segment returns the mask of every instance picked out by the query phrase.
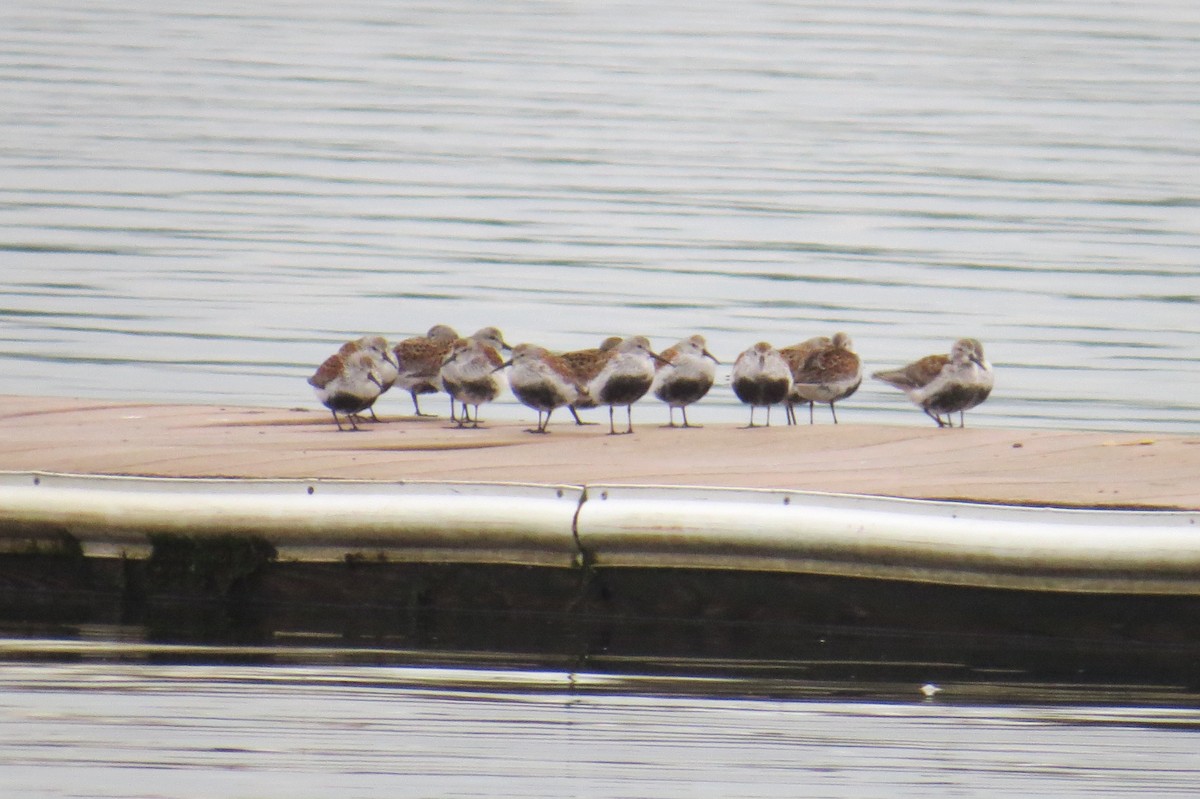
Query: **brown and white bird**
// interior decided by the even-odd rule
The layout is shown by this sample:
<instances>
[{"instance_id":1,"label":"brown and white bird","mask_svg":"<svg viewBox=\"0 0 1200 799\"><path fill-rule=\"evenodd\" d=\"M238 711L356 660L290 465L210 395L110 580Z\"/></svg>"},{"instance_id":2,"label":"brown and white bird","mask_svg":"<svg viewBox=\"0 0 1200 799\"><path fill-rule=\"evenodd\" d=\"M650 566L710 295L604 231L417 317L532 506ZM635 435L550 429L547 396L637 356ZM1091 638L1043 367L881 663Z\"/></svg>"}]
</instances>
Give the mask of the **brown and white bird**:
<instances>
[{"instance_id":1,"label":"brown and white bird","mask_svg":"<svg viewBox=\"0 0 1200 799\"><path fill-rule=\"evenodd\" d=\"M375 359L365 351L354 351L346 355L336 353L328 358L308 380L320 402L331 411L339 431L344 429L338 416L339 412L346 416L353 430L358 430L354 416L371 407L382 392L381 380L375 370Z\"/></svg>"},{"instance_id":2,"label":"brown and white bird","mask_svg":"<svg viewBox=\"0 0 1200 799\"><path fill-rule=\"evenodd\" d=\"M622 342L621 337L612 336L603 340L599 347L559 353L559 355L571 370L577 383L582 386L587 386L600 372L616 347ZM583 422L577 413L577 409L590 409L598 406L594 399L586 393L575 402L567 405L577 425L592 424Z\"/></svg>"},{"instance_id":3,"label":"brown and white bird","mask_svg":"<svg viewBox=\"0 0 1200 799\"><path fill-rule=\"evenodd\" d=\"M441 389L438 378L441 366L453 344L459 337L456 331L445 325L434 325L426 335L403 339L393 349L399 371L394 385L410 392L416 416L435 416L420 412L418 395L436 393Z\"/></svg>"},{"instance_id":4,"label":"brown and white bird","mask_svg":"<svg viewBox=\"0 0 1200 799\"><path fill-rule=\"evenodd\" d=\"M834 404L854 394L860 386L862 378L861 360L853 350L853 343L847 334L838 331L832 338L816 337L794 346L781 349L780 353L788 363L793 375L793 387L789 395L787 406L788 424L796 424L794 403L807 401L810 407L810 424L814 423L813 405L817 402L829 404L835 425L838 421Z\"/></svg>"},{"instance_id":5,"label":"brown and white bird","mask_svg":"<svg viewBox=\"0 0 1200 799\"><path fill-rule=\"evenodd\" d=\"M525 343L513 347L511 358L503 364L509 367L508 380L510 389L520 402L538 412L537 428L528 432L545 433L553 409L575 403L587 393L577 382L573 372L563 359L542 347Z\"/></svg>"},{"instance_id":6,"label":"brown and white bird","mask_svg":"<svg viewBox=\"0 0 1200 799\"><path fill-rule=\"evenodd\" d=\"M647 338L642 335L624 339L612 349L599 372L585 386L588 393L598 405L608 405L610 409L610 435L615 434L614 410L616 406L625 406L627 410L627 433L632 433L631 406L649 391L655 375L654 362L662 359L653 352Z\"/></svg>"},{"instance_id":7,"label":"brown and white bird","mask_svg":"<svg viewBox=\"0 0 1200 799\"><path fill-rule=\"evenodd\" d=\"M975 338L964 338L954 342L949 355L936 354L927 356L898 369L875 372L873 377L904 391L908 398L934 420L939 427L953 427L952 413L960 413L960 428L964 423L962 414L986 400L994 385L993 369L984 356L982 344Z\"/></svg>"},{"instance_id":8,"label":"brown and white bird","mask_svg":"<svg viewBox=\"0 0 1200 799\"><path fill-rule=\"evenodd\" d=\"M673 346L659 353L663 361L656 363L655 375L651 390L656 398L668 404L669 412L669 427L675 427L673 413L675 408L680 408L684 427L692 427L687 420L686 407L704 397L712 387L715 377L715 367L719 362L706 348L706 342L703 336L697 334L684 339Z\"/></svg>"},{"instance_id":9,"label":"brown and white bird","mask_svg":"<svg viewBox=\"0 0 1200 799\"><path fill-rule=\"evenodd\" d=\"M461 428L470 421L476 429L479 425L479 405L495 400L503 387L503 378L499 372L504 362L500 354L501 349L512 349L504 341L501 332L492 326L479 330L469 338L456 340L443 363L439 373L439 379L442 387L451 397L453 419L453 403L457 400L462 406L461 416L455 420ZM468 414L467 405L475 408L474 419Z\"/></svg>"},{"instance_id":10,"label":"brown and white bird","mask_svg":"<svg viewBox=\"0 0 1200 799\"><path fill-rule=\"evenodd\" d=\"M793 384L791 370L783 356L767 342L759 342L739 355L734 364L732 375L732 389L740 401L751 406L749 427L754 428L754 409L764 405L767 409L766 427L770 425L770 406L786 400Z\"/></svg>"},{"instance_id":11,"label":"brown and white bird","mask_svg":"<svg viewBox=\"0 0 1200 799\"><path fill-rule=\"evenodd\" d=\"M398 366L385 338L378 335L367 335L343 344L338 353L347 358L351 353L359 351L365 352L372 358L374 371L378 378L382 393L386 393L392 386L398 377ZM374 403L366 409L370 413L372 420L379 421L374 411Z\"/></svg>"}]
</instances>

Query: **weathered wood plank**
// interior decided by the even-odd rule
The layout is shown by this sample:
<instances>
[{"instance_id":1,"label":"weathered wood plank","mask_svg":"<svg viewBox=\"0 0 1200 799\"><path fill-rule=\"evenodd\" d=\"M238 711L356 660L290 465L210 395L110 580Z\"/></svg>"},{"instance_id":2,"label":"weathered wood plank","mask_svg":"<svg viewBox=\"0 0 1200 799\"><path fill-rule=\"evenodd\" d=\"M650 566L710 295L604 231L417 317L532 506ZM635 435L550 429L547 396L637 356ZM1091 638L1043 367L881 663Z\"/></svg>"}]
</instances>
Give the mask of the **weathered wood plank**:
<instances>
[{"instance_id":1,"label":"weathered wood plank","mask_svg":"<svg viewBox=\"0 0 1200 799\"><path fill-rule=\"evenodd\" d=\"M492 422L477 430L459 430L444 419L393 418L357 433L338 433L326 413L310 410L123 403L68 399L0 396L0 469L183 477L346 478L379 480L502 481L561 484L615 483L766 488L1069 506L1141 506L1200 509L1200 436L974 428L942 430L927 426L808 425L747 430L724 424L684 430L641 425L633 435L609 436L603 427L556 422L547 436L530 435L524 423Z\"/></svg>"}]
</instances>

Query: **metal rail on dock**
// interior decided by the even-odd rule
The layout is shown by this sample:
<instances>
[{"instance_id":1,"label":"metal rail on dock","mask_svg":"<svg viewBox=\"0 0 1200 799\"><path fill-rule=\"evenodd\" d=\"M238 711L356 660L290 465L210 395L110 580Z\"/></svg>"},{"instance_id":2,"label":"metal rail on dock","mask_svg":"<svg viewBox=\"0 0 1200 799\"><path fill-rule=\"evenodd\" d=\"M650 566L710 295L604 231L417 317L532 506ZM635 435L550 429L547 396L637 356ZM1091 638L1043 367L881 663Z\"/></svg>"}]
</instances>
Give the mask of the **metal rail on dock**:
<instances>
[{"instance_id":1,"label":"metal rail on dock","mask_svg":"<svg viewBox=\"0 0 1200 799\"><path fill-rule=\"evenodd\" d=\"M411 563L506 564L568 568L712 569L796 573L1043 591L1200 595L1200 513L1175 511L1058 509L768 490L603 485L554 485L301 480L194 479L92 476L9 471L0 475L0 553L48 552L67 543L87 557L149 557L157 536L255 536L270 542L281 560L338 561L352 558Z\"/></svg>"}]
</instances>

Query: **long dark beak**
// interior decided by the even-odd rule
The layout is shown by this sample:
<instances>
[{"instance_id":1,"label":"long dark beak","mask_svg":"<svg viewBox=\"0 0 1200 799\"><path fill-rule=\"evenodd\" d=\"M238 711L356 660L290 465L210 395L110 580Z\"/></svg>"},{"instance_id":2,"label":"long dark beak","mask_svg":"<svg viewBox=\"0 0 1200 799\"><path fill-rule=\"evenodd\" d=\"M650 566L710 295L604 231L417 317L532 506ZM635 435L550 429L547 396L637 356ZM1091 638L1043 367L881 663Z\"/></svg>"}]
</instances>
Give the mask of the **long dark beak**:
<instances>
[{"instance_id":1,"label":"long dark beak","mask_svg":"<svg viewBox=\"0 0 1200 799\"><path fill-rule=\"evenodd\" d=\"M674 364L657 354L652 352L653 351L646 350L649 355L655 360L660 363L666 366L674 366Z\"/></svg>"},{"instance_id":2,"label":"long dark beak","mask_svg":"<svg viewBox=\"0 0 1200 799\"><path fill-rule=\"evenodd\" d=\"M712 360L716 364L720 364L720 361L708 351L705 348L702 352L702 356L706 357Z\"/></svg>"},{"instance_id":3,"label":"long dark beak","mask_svg":"<svg viewBox=\"0 0 1200 799\"><path fill-rule=\"evenodd\" d=\"M498 372L507 367L510 367L513 363L513 359L508 359L510 360L504 362L492 370L492 373Z\"/></svg>"},{"instance_id":4,"label":"long dark beak","mask_svg":"<svg viewBox=\"0 0 1200 799\"><path fill-rule=\"evenodd\" d=\"M382 389L382 384L380 380L374 372L368 372L368 379L373 383Z\"/></svg>"},{"instance_id":5,"label":"long dark beak","mask_svg":"<svg viewBox=\"0 0 1200 799\"><path fill-rule=\"evenodd\" d=\"M508 344L502 340L501 340L500 344L502 349L511 352L513 348Z\"/></svg>"}]
</instances>

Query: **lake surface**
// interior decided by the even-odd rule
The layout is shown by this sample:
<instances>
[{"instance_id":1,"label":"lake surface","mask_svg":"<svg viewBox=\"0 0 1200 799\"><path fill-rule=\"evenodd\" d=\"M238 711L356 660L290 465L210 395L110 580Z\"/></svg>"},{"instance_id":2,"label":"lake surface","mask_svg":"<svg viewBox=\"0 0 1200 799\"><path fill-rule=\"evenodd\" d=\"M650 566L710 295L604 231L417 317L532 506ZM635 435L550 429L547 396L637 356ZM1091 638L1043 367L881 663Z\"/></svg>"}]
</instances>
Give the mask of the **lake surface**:
<instances>
[{"instance_id":1,"label":"lake surface","mask_svg":"<svg viewBox=\"0 0 1200 799\"><path fill-rule=\"evenodd\" d=\"M899 365L970 334L982 339L999 373L995 395L973 415L978 425L1194 432L1200 407L1200 7L1190 0L1120 4L1067 2L627 3L314 2L299 0L208 4L11 0L0 11L0 363L6 393L318 407L304 379L341 341L371 331L397 339L445 322L465 333L493 323L510 339L566 349L593 345L608 334L646 333L659 348L699 331L725 364L758 339L782 346L818 334L849 331L869 370ZM845 406L843 421L928 424L897 392L870 380ZM693 421L744 419L729 387L719 386L692 414ZM533 418L508 396L487 416ZM383 412L407 413L407 396L383 400Z\"/></svg>"},{"instance_id":2,"label":"lake surface","mask_svg":"<svg viewBox=\"0 0 1200 799\"><path fill-rule=\"evenodd\" d=\"M1200 773L1200 710L1159 706L1132 708L1100 702L1084 705L955 700L952 687L927 700L911 685L911 699L897 696L851 702L802 695L777 684L775 696L753 686L628 679L573 672L322 665L178 665L97 660L93 662L0 663L0 760L4 765L5 795L25 799L71 797L279 797L283 799L396 796L643 797L753 797L1104 796L1194 796Z\"/></svg>"},{"instance_id":3,"label":"lake surface","mask_svg":"<svg viewBox=\"0 0 1200 799\"><path fill-rule=\"evenodd\" d=\"M870 371L946 350L958 336L981 337L999 374L993 398L972 414L974 425L1195 432L1200 407L1200 7L1192 0L1111 4L1024 1L785 3L418 2L275 0L206 4L112 0L8 0L0 5L0 367L4 393L318 408L305 379L341 341L372 331L398 339L446 322L464 333L494 324L509 338L567 350L642 332L659 348L698 331L725 364L759 339L780 345L847 330ZM171 663L106 649L0 656L0 753L6 797L638 796L663 797L1193 796L1200 777L1195 701L1148 698L1134 690L1049 694L1034 703L947 690L925 701L916 682L847 699L759 682L663 684L567 670L436 669L400 665ZM929 424L895 391L869 381L838 413L844 422ZM693 422L744 420L730 389L720 385L690 415ZM484 417L533 418L508 396ZM402 395L380 401L383 414L409 412Z\"/></svg>"}]
</instances>

